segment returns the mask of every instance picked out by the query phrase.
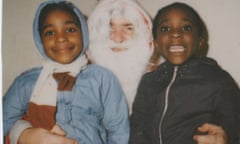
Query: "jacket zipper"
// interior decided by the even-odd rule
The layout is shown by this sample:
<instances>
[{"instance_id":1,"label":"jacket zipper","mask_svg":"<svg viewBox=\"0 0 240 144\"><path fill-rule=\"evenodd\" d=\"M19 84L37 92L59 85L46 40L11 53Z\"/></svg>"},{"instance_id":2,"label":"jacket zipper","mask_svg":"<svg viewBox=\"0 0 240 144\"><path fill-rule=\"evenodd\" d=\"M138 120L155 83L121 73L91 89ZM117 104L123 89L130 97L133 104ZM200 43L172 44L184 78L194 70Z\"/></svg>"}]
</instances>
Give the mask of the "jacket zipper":
<instances>
[{"instance_id":1,"label":"jacket zipper","mask_svg":"<svg viewBox=\"0 0 240 144\"><path fill-rule=\"evenodd\" d=\"M178 67L179 66L175 66L174 69L174 71L173 76L171 81L167 87L165 95L165 104L163 113L160 119L159 128L159 136L160 144L163 144L162 137L162 123L168 108L168 101L169 93L170 89L174 82L176 78Z\"/></svg>"}]
</instances>

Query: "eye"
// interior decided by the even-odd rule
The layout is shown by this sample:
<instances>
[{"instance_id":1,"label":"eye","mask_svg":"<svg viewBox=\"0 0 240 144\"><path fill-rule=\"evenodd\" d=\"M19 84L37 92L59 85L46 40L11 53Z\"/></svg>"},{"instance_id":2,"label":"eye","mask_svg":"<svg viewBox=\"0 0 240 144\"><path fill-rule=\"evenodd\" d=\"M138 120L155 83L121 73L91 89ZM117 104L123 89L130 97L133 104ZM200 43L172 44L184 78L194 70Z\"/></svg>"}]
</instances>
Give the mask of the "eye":
<instances>
[{"instance_id":1,"label":"eye","mask_svg":"<svg viewBox=\"0 0 240 144\"><path fill-rule=\"evenodd\" d=\"M125 31L130 32L134 31L134 27L132 26L125 26L124 29Z\"/></svg>"},{"instance_id":2,"label":"eye","mask_svg":"<svg viewBox=\"0 0 240 144\"><path fill-rule=\"evenodd\" d=\"M44 31L44 36L47 37L49 37L55 34L54 31L46 31L45 33Z\"/></svg>"},{"instance_id":3,"label":"eye","mask_svg":"<svg viewBox=\"0 0 240 144\"><path fill-rule=\"evenodd\" d=\"M127 29L130 30L134 30L134 27L132 26L128 26Z\"/></svg>"},{"instance_id":4,"label":"eye","mask_svg":"<svg viewBox=\"0 0 240 144\"><path fill-rule=\"evenodd\" d=\"M192 30L192 26L188 25L184 25L186 26L183 26L182 30L183 28L183 31L191 31Z\"/></svg>"},{"instance_id":5,"label":"eye","mask_svg":"<svg viewBox=\"0 0 240 144\"><path fill-rule=\"evenodd\" d=\"M166 26L162 26L161 28L160 26L160 31L162 32L166 32L170 31L170 27Z\"/></svg>"},{"instance_id":6,"label":"eye","mask_svg":"<svg viewBox=\"0 0 240 144\"><path fill-rule=\"evenodd\" d=\"M70 33L78 31L74 28L67 28L66 32L70 32Z\"/></svg>"}]
</instances>

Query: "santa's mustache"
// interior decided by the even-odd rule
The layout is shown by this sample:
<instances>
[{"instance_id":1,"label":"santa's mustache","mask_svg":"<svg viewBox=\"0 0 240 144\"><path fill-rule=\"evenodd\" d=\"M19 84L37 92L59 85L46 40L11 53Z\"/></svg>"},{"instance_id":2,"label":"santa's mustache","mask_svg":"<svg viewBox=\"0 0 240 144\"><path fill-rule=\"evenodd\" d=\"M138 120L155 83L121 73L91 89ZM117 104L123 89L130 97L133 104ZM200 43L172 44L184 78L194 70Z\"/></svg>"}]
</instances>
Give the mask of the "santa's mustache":
<instances>
[{"instance_id":1,"label":"santa's mustache","mask_svg":"<svg viewBox=\"0 0 240 144\"><path fill-rule=\"evenodd\" d=\"M135 40L128 40L120 43L112 41L113 40L109 40L108 45L109 48L131 48L131 46L133 46L135 42Z\"/></svg>"}]
</instances>

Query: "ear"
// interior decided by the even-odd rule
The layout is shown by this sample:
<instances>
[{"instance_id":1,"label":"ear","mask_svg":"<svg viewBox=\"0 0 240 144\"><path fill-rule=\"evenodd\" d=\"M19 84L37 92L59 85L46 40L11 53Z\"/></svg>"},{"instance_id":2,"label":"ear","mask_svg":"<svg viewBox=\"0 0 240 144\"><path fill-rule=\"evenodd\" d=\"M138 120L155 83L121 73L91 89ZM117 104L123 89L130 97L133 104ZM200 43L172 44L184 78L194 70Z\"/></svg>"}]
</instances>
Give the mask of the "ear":
<instances>
[{"instance_id":1,"label":"ear","mask_svg":"<svg viewBox=\"0 0 240 144\"><path fill-rule=\"evenodd\" d=\"M199 39L198 53L198 55L202 56L206 56L208 49L208 47L205 39L201 37Z\"/></svg>"},{"instance_id":2,"label":"ear","mask_svg":"<svg viewBox=\"0 0 240 144\"><path fill-rule=\"evenodd\" d=\"M154 48L153 53L151 57L149 62L150 66L149 68L152 70L157 68L156 67L159 65L160 58L160 54L159 45L157 41L158 40L153 40Z\"/></svg>"},{"instance_id":3,"label":"ear","mask_svg":"<svg viewBox=\"0 0 240 144\"><path fill-rule=\"evenodd\" d=\"M157 40L153 40L154 45L154 49L158 49L158 45L159 47Z\"/></svg>"},{"instance_id":4,"label":"ear","mask_svg":"<svg viewBox=\"0 0 240 144\"><path fill-rule=\"evenodd\" d=\"M199 49L202 49L204 42L204 40L201 36L199 39L199 47L198 45Z\"/></svg>"}]
</instances>

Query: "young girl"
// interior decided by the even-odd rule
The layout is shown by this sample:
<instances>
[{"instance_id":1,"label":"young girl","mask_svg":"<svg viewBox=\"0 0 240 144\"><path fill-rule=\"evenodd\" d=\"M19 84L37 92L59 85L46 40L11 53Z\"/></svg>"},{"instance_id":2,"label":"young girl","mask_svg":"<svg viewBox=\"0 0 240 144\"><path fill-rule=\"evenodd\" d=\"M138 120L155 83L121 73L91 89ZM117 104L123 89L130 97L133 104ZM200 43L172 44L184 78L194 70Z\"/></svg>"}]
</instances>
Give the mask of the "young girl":
<instances>
[{"instance_id":1,"label":"young girl","mask_svg":"<svg viewBox=\"0 0 240 144\"><path fill-rule=\"evenodd\" d=\"M212 123L221 126L225 131L227 135L227 144L237 143L239 129L238 128L239 121L237 117L239 113L239 103L240 91L237 85L229 74L218 65L215 60L206 57L208 46L208 37L207 30L203 22L197 12L187 5L182 3L174 3L159 10L154 20L153 29L154 42L155 47L166 60L166 62L162 63L156 71L148 73L144 76L140 84L136 98L133 107L133 113L131 119L131 142L136 143L157 144L155 143L166 144L189 144L198 143L192 138L198 135L203 135L208 133L201 133L196 129L204 123ZM208 134L213 134L209 132Z\"/></svg>"},{"instance_id":2,"label":"young girl","mask_svg":"<svg viewBox=\"0 0 240 144\"><path fill-rule=\"evenodd\" d=\"M39 7L36 13L33 26L35 43L38 49L45 60L42 68L35 68L25 72L18 77L16 79L7 92L3 99L4 136L11 130L10 135L10 143L26 143L20 140L30 140L30 137L24 139L24 132L30 129L39 128L43 128L57 134L61 134L54 130L53 127L56 127L61 130L62 128L66 133L66 137L76 140L80 144L103 144L107 143L116 144L127 144L129 136L128 109L124 94L117 80L112 73L105 69L96 65L87 65L87 60L85 56L85 52L88 46L88 37L87 28L83 14L72 3L64 1L49 0L42 3ZM34 142L39 142L37 138Z\"/></svg>"}]
</instances>

